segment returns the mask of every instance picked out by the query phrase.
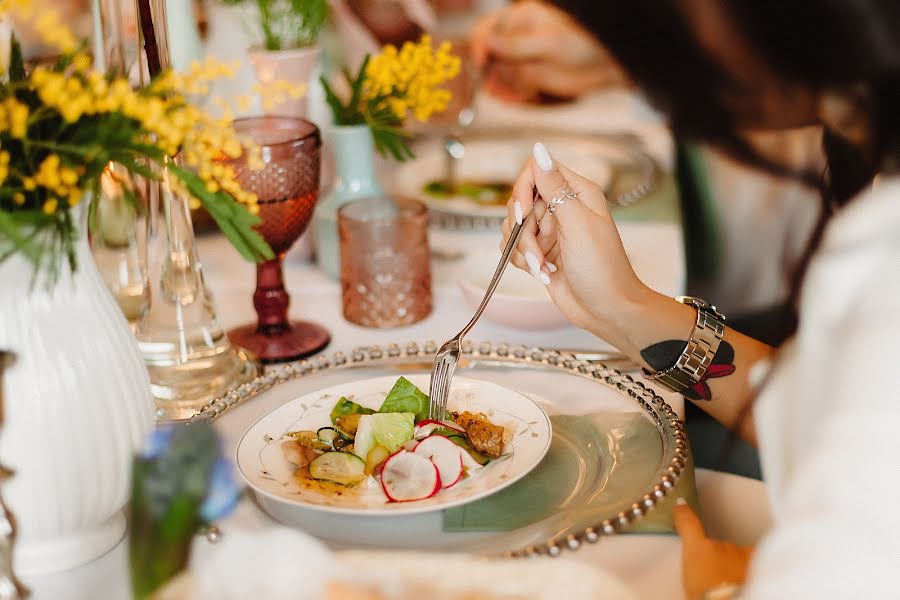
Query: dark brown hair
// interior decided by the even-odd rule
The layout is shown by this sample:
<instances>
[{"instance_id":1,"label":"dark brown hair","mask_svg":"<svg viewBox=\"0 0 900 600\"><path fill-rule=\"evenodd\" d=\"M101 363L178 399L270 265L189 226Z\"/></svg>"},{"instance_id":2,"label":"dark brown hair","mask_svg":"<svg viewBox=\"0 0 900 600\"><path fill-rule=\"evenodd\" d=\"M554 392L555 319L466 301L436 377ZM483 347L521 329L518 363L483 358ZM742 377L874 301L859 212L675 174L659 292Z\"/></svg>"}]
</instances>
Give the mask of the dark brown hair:
<instances>
[{"instance_id":1,"label":"dark brown hair","mask_svg":"<svg viewBox=\"0 0 900 600\"><path fill-rule=\"evenodd\" d=\"M834 208L846 204L861 191L881 168L897 169L900 157L900 2L895 0L718 0L751 47L778 76L818 91L862 90L871 134L867 149L857 148L830 132L824 134L823 146L829 166L824 174L796 172L761 155L742 137L722 93L734 82L699 43L678 2L671 0L556 0L556 4L596 35L655 104L668 115L676 136L710 143L739 160L777 175L795 177L822 188L822 213L794 279L794 302L807 264L815 250Z\"/></svg>"}]
</instances>

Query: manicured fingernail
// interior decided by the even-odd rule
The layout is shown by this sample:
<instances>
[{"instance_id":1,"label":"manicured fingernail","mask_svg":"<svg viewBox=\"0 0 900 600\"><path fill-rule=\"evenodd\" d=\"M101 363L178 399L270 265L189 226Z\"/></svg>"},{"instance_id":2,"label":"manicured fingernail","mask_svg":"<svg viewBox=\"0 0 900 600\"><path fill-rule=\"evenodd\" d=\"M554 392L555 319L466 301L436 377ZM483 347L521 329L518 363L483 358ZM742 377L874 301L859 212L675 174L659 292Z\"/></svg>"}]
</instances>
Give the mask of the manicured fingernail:
<instances>
[{"instance_id":1,"label":"manicured fingernail","mask_svg":"<svg viewBox=\"0 0 900 600\"><path fill-rule=\"evenodd\" d=\"M683 506L688 504L685 498L681 497L680 497L676 499L675 504L679 506Z\"/></svg>"},{"instance_id":2,"label":"manicured fingernail","mask_svg":"<svg viewBox=\"0 0 900 600\"><path fill-rule=\"evenodd\" d=\"M553 263L546 260L545 264L550 272L554 273L558 271L558 267Z\"/></svg>"},{"instance_id":3,"label":"manicured fingernail","mask_svg":"<svg viewBox=\"0 0 900 600\"><path fill-rule=\"evenodd\" d=\"M536 162L539 168L544 171L547 172L551 171L553 167L553 161L547 149L542 143L538 142L533 146L533 154Z\"/></svg>"},{"instance_id":4,"label":"manicured fingernail","mask_svg":"<svg viewBox=\"0 0 900 600\"><path fill-rule=\"evenodd\" d=\"M521 204L519 201L515 201L514 206L514 211L516 223L521 225L523 221L523 212Z\"/></svg>"},{"instance_id":5,"label":"manicured fingernail","mask_svg":"<svg viewBox=\"0 0 900 600\"><path fill-rule=\"evenodd\" d=\"M535 254L527 250L524 254L525 259L533 276L538 278L540 272L540 264Z\"/></svg>"},{"instance_id":6,"label":"manicured fingernail","mask_svg":"<svg viewBox=\"0 0 900 600\"><path fill-rule=\"evenodd\" d=\"M536 277L542 284L546 286L550 284L550 278L548 274L542 271L539 271Z\"/></svg>"}]
</instances>

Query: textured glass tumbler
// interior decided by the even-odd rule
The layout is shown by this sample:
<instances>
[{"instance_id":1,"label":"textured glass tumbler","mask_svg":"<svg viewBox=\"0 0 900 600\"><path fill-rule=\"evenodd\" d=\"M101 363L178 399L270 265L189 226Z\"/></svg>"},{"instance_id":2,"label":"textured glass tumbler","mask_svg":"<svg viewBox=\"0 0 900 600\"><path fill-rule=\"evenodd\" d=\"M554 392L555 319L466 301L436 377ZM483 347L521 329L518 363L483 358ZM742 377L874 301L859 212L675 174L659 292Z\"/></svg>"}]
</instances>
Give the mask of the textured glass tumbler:
<instances>
[{"instance_id":1,"label":"textured glass tumbler","mask_svg":"<svg viewBox=\"0 0 900 600\"><path fill-rule=\"evenodd\" d=\"M365 199L342 206L338 212L341 264L341 280L344 317L350 322L367 327L390 328L412 324L428 316L432 310L431 274L427 210L422 203L407 199Z\"/></svg>"},{"instance_id":2,"label":"textured glass tumbler","mask_svg":"<svg viewBox=\"0 0 900 600\"><path fill-rule=\"evenodd\" d=\"M256 228L276 254L275 258L257 265L257 284L253 299L258 318L258 324L239 327L227 332L232 342L250 351L267 363L290 361L310 355L324 348L330 341L330 332L315 323L288 320L289 295L284 286L282 260L287 251L308 226L318 199L320 166L321 138L317 126L303 119L284 117L260 117L236 120L233 126L239 135L250 139L261 148L262 170L252 170L244 158L229 162L244 190L257 194L262 221Z\"/></svg>"}]
</instances>

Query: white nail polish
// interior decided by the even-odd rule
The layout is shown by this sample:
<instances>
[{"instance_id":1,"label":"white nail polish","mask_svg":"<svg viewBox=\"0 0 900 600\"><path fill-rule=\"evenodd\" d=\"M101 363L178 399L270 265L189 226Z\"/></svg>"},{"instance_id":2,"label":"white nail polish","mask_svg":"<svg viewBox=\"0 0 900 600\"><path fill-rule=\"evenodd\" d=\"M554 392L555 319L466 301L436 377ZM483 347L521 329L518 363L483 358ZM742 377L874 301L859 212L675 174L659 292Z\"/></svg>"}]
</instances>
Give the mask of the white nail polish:
<instances>
[{"instance_id":1,"label":"white nail polish","mask_svg":"<svg viewBox=\"0 0 900 600\"><path fill-rule=\"evenodd\" d=\"M518 200L514 204L514 211L516 223L521 225L523 221L523 212L521 204Z\"/></svg>"},{"instance_id":2,"label":"white nail polish","mask_svg":"<svg viewBox=\"0 0 900 600\"><path fill-rule=\"evenodd\" d=\"M554 273L558 271L558 267L553 263L546 260L545 264L550 272Z\"/></svg>"},{"instance_id":3,"label":"white nail polish","mask_svg":"<svg viewBox=\"0 0 900 600\"><path fill-rule=\"evenodd\" d=\"M550 278L548 274L541 271L539 271L537 277L538 281L539 281L544 285L546 286L550 284Z\"/></svg>"},{"instance_id":4,"label":"white nail polish","mask_svg":"<svg viewBox=\"0 0 900 600\"><path fill-rule=\"evenodd\" d=\"M540 269L540 264L535 254L527 250L524 254L525 259L533 276L537 278L539 277Z\"/></svg>"},{"instance_id":5,"label":"white nail polish","mask_svg":"<svg viewBox=\"0 0 900 600\"><path fill-rule=\"evenodd\" d=\"M688 504L685 498L681 497L680 497L676 499L675 504L679 506L683 506Z\"/></svg>"},{"instance_id":6,"label":"white nail polish","mask_svg":"<svg viewBox=\"0 0 900 600\"><path fill-rule=\"evenodd\" d=\"M553 167L553 161L547 149L542 143L538 142L533 146L533 154L536 162L539 168L544 171L547 172L551 171Z\"/></svg>"}]
</instances>

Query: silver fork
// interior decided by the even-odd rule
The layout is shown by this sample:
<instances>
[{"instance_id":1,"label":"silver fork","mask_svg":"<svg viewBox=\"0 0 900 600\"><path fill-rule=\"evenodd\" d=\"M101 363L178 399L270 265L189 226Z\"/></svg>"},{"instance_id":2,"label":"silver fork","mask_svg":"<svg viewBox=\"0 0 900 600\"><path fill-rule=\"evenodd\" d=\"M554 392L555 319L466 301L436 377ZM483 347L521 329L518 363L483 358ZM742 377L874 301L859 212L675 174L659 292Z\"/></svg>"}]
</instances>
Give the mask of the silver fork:
<instances>
[{"instance_id":1,"label":"silver fork","mask_svg":"<svg viewBox=\"0 0 900 600\"><path fill-rule=\"evenodd\" d=\"M458 363L464 337L478 321L498 285L508 263L512 252L516 247L526 220L523 224L514 224L510 236L491 281L480 304L472 318L458 334L441 346L435 357L431 374L429 394L429 419L436 420L441 420L445 418L450 385L451 380ZM535 189L533 194L535 200L539 196ZM532 212L527 219L532 219Z\"/></svg>"}]
</instances>

